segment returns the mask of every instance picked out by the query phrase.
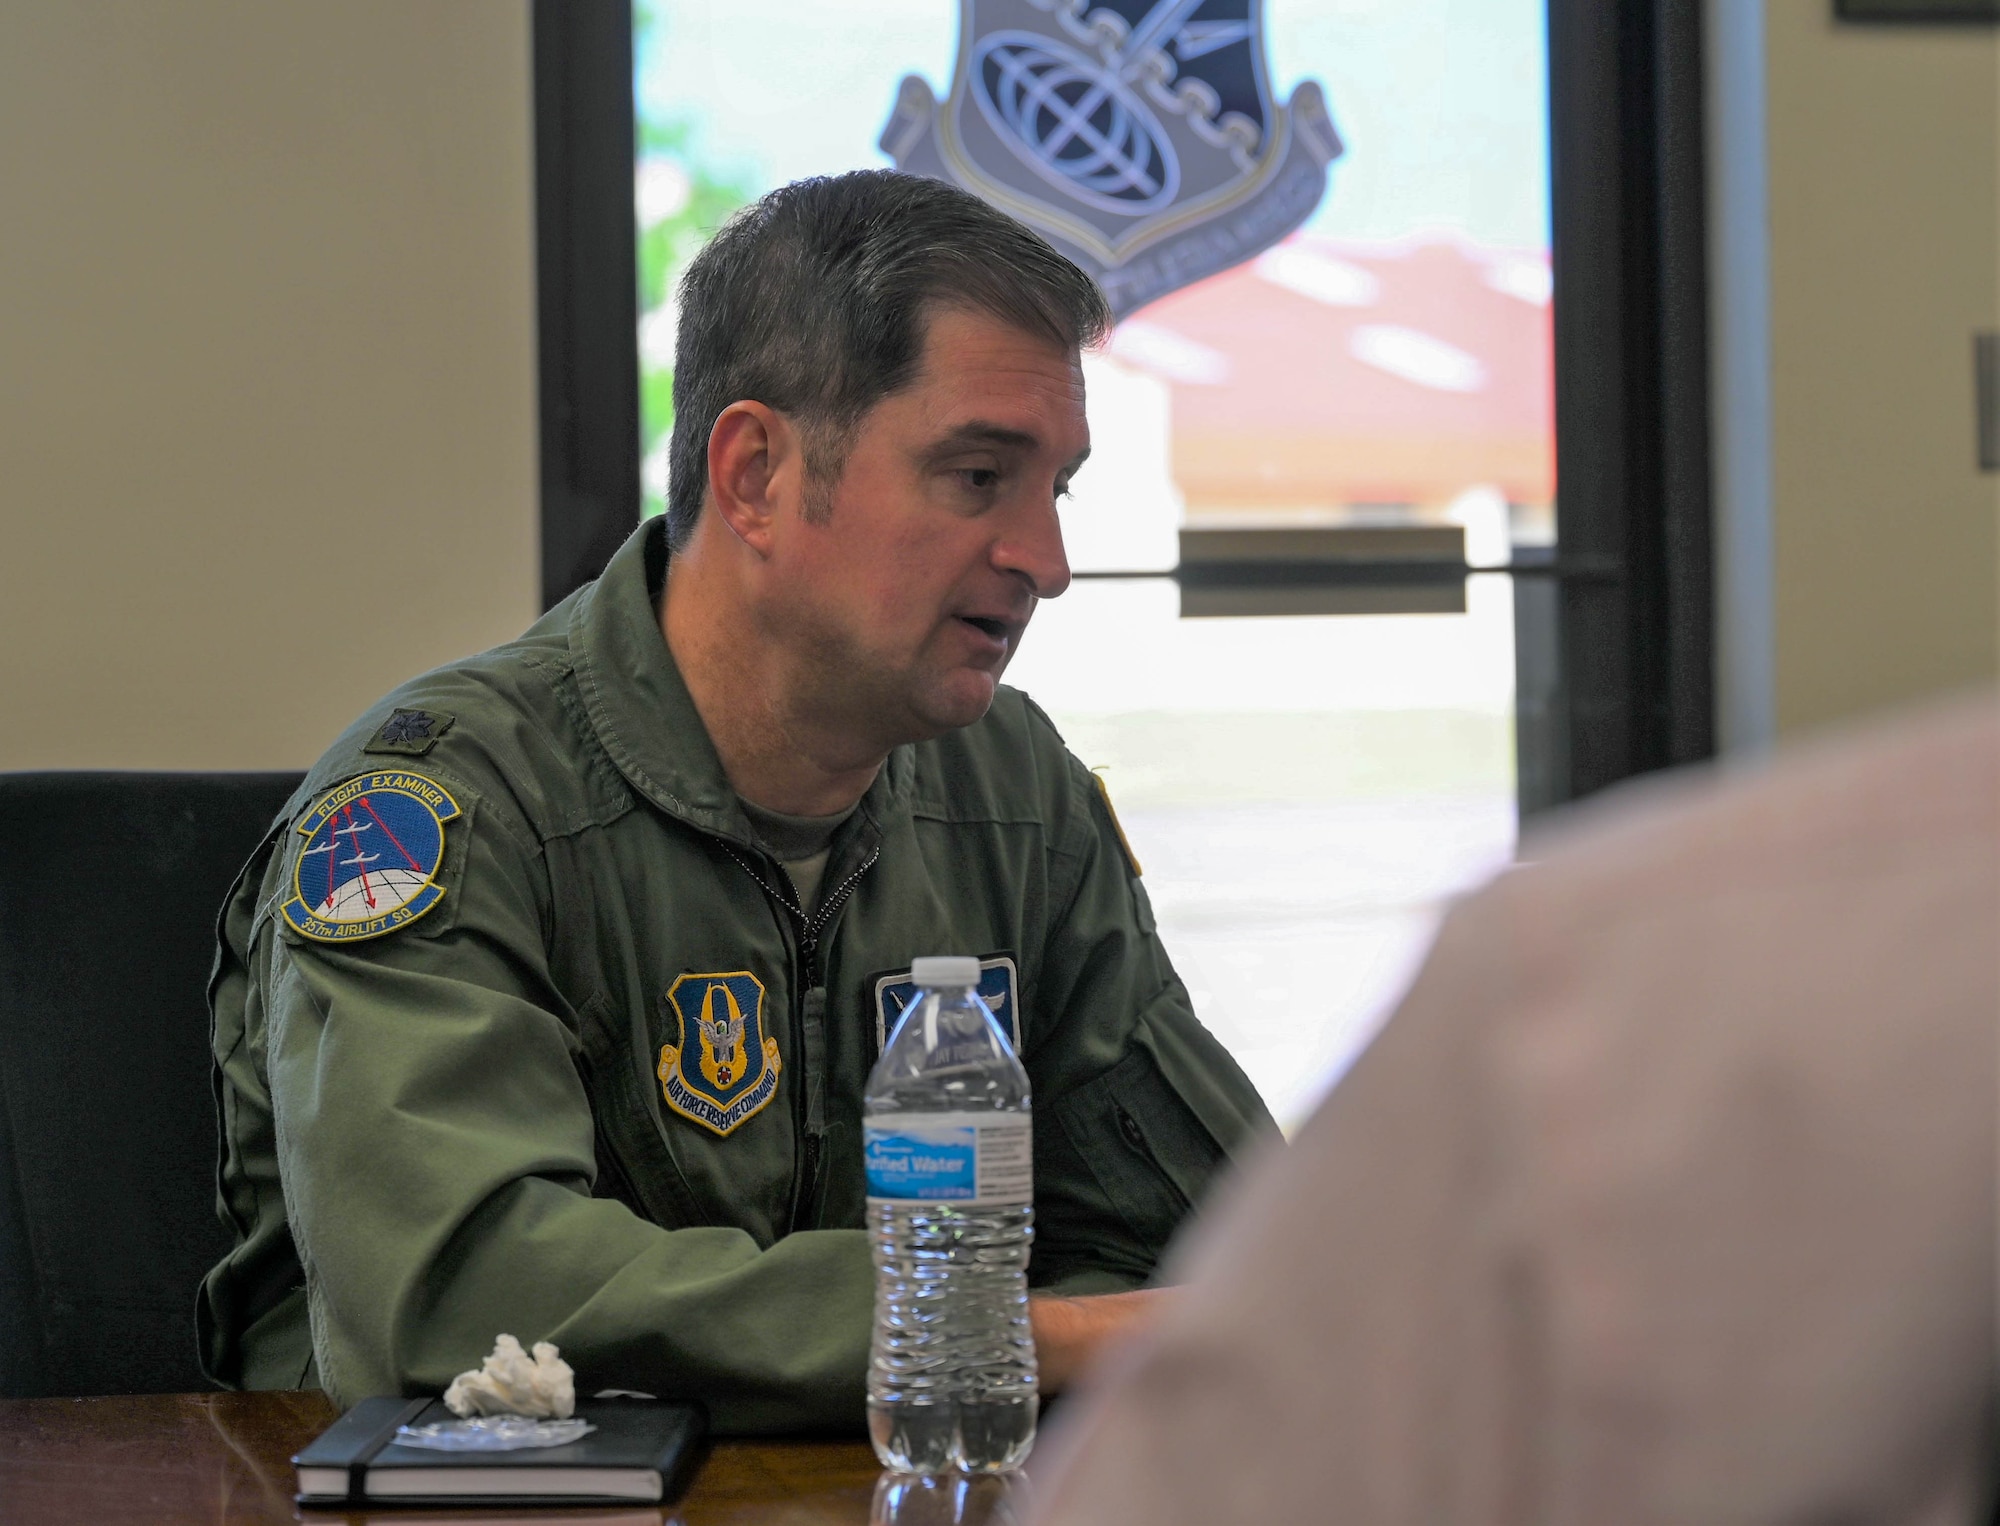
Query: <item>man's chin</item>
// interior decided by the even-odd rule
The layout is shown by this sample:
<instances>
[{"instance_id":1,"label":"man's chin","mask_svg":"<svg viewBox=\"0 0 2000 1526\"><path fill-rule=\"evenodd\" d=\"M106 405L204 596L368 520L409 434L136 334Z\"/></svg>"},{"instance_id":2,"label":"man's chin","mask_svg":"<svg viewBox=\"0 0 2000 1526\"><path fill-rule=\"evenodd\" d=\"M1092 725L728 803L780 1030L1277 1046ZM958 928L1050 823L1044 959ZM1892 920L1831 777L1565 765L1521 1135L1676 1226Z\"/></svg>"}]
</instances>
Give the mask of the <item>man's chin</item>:
<instances>
[{"instance_id":1,"label":"man's chin","mask_svg":"<svg viewBox=\"0 0 2000 1526\"><path fill-rule=\"evenodd\" d=\"M996 675L976 670L959 669L918 700L912 708L928 739L971 725L983 718L990 708L997 690L998 682Z\"/></svg>"}]
</instances>

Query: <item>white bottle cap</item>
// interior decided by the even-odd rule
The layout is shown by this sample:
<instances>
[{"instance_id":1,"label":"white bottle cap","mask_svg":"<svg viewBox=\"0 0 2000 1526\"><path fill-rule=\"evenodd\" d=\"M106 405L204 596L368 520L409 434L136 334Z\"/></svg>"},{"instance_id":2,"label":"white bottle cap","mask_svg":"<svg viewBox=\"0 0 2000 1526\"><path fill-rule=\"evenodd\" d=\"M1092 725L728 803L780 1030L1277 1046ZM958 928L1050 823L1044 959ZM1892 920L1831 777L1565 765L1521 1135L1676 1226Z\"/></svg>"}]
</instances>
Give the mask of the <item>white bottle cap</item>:
<instances>
[{"instance_id":1,"label":"white bottle cap","mask_svg":"<svg viewBox=\"0 0 2000 1526\"><path fill-rule=\"evenodd\" d=\"M916 986L927 989L954 988L977 988L982 974L979 960L969 956L927 956L914 959L911 969L911 978Z\"/></svg>"}]
</instances>

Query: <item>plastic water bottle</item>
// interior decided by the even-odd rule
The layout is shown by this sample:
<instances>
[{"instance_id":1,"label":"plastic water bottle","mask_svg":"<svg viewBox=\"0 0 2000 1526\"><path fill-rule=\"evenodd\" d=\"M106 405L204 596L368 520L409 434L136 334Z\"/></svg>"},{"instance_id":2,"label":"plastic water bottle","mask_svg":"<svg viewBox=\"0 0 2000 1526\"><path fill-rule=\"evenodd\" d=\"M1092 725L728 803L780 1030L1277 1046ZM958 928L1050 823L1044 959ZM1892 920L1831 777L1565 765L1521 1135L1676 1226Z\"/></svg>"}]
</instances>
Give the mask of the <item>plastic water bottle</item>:
<instances>
[{"instance_id":1,"label":"plastic water bottle","mask_svg":"<svg viewBox=\"0 0 2000 1526\"><path fill-rule=\"evenodd\" d=\"M876 1269L875 1323L867 1387L870 1438L885 1467L901 1473L1000 1472L1019 1466L1032 1446L1038 1407L1036 1362L1027 1309L1026 1271L1032 1234L1032 1147L1029 1082L1002 1029L977 993L979 961L964 956L916 959L911 973L916 988L867 1083L863 1106L869 1225Z\"/></svg>"}]
</instances>

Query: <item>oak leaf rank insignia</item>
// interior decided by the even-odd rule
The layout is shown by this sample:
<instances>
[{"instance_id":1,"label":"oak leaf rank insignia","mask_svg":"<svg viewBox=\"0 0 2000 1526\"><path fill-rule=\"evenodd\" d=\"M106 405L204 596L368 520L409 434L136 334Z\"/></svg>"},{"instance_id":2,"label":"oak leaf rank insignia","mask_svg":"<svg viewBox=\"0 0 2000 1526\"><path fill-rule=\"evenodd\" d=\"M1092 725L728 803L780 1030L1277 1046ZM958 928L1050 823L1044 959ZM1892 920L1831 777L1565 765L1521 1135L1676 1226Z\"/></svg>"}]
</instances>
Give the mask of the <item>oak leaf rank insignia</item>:
<instances>
[{"instance_id":1,"label":"oak leaf rank insignia","mask_svg":"<svg viewBox=\"0 0 2000 1526\"><path fill-rule=\"evenodd\" d=\"M365 753L395 753L420 756L430 751L455 722L456 717L447 712L423 709L397 708L362 748Z\"/></svg>"}]
</instances>

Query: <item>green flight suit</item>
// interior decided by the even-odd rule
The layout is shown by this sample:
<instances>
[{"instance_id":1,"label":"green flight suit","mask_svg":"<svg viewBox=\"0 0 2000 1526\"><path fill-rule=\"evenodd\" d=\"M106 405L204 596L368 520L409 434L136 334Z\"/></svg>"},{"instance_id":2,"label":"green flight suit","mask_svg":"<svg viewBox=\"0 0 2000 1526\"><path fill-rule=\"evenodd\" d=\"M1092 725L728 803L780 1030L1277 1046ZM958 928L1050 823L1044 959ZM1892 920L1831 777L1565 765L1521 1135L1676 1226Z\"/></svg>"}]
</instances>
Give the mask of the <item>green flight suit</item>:
<instances>
[{"instance_id":1,"label":"green flight suit","mask_svg":"<svg viewBox=\"0 0 2000 1526\"><path fill-rule=\"evenodd\" d=\"M1194 1016L1096 783L1027 698L1004 687L983 721L936 741L897 749L833 842L817 908L802 917L781 868L758 845L661 636L655 612L667 554L658 521L628 540L599 580L559 605L515 642L415 679L358 720L314 768L227 901L211 995L223 1145L219 1206L238 1243L204 1282L200 1311L206 1369L229 1387L323 1386L343 1404L374 1393L434 1391L485 1356L498 1332L559 1344L586 1393L608 1385L704 1400L724 1433L859 1425L872 1301L859 1099L877 1051L874 983L928 953L1008 954L1018 966L1023 1059L1034 1087L1035 1287L1081 1294L1141 1286L1174 1230L1230 1157L1271 1125L1254 1088ZM436 902L409 924L363 942L319 942L292 912L318 865L296 825L347 780L413 776L440 788L459 809L444 825ZM765 1106L720 1132L667 1105L663 1045L695 1050L669 997L679 976L754 975L778 1083Z\"/></svg>"}]
</instances>

